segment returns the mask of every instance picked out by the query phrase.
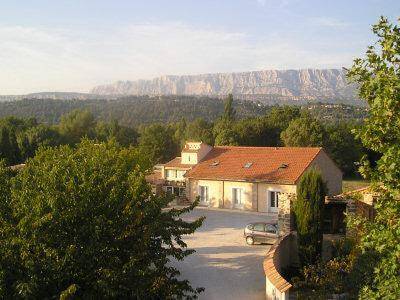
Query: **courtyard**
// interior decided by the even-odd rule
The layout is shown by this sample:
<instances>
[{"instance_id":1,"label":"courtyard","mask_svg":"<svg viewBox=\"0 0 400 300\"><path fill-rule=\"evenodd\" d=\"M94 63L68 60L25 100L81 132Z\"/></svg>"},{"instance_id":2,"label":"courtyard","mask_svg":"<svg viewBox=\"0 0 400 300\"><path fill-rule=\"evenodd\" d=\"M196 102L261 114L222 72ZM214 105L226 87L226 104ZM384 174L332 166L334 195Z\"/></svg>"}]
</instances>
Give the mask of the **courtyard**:
<instances>
[{"instance_id":1,"label":"courtyard","mask_svg":"<svg viewBox=\"0 0 400 300\"><path fill-rule=\"evenodd\" d=\"M202 216L206 216L203 226L194 234L185 238L189 248L195 249L196 253L188 257L183 261L175 263L181 272L182 278L188 279L194 287L204 287L205 291L200 294L200 299L265 299L265 277L262 264L266 253L271 245L258 245L248 246L243 237L243 231L246 224L261 221L273 221L274 217L267 214L226 210L198 208L184 217L187 220L193 220Z\"/></svg>"}]
</instances>

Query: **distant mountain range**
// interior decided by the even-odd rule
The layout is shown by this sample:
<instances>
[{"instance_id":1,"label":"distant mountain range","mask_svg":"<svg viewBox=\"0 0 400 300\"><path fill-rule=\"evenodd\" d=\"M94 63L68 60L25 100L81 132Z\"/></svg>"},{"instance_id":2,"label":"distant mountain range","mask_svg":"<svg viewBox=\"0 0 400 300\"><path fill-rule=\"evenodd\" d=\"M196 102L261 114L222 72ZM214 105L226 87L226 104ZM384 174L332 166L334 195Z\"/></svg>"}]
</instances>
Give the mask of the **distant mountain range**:
<instances>
[{"instance_id":1,"label":"distant mountain range","mask_svg":"<svg viewBox=\"0 0 400 300\"><path fill-rule=\"evenodd\" d=\"M268 104L295 103L299 104L307 102L323 102L353 104L359 104L356 95L356 87L346 81L345 71L340 69L303 69L301 70L270 70L236 73L226 73L204 74L200 75L164 76L149 80L121 81L95 87L91 90L91 94L112 96L121 95L134 95L138 96L145 95L155 96L160 95L191 95L217 97L223 97L230 93L234 94L235 98L246 100L258 101Z\"/></svg>"},{"instance_id":2,"label":"distant mountain range","mask_svg":"<svg viewBox=\"0 0 400 300\"><path fill-rule=\"evenodd\" d=\"M361 106L366 105L357 98L355 84L347 84L345 71L341 69L303 69L301 70L270 70L236 73L222 73L195 75L185 75L179 76L171 75L158 77L150 80L122 81L95 87L88 93L62 92L46 92L21 95L0 96L0 101L8 101L26 99L82 100L103 99L111 100L129 96L148 96L152 97L165 96L193 96L217 98L222 98L231 92L235 99L255 101L268 105L280 104L299 105L317 102L339 104L347 104Z\"/></svg>"},{"instance_id":3,"label":"distant mountain range","mask_svg":"<svg viewBox=\"0 0 400 300\"><path fill-rule=\"evenodd\" d=\"M109 95L98 95L86 93L68 92L40 92L38 93L33 93L22 95L0 95L0 101L9 101L27 99L43 99L64 100L77 100L100 99L105 99L116 98Z\"/></svg>"}]
</instances>

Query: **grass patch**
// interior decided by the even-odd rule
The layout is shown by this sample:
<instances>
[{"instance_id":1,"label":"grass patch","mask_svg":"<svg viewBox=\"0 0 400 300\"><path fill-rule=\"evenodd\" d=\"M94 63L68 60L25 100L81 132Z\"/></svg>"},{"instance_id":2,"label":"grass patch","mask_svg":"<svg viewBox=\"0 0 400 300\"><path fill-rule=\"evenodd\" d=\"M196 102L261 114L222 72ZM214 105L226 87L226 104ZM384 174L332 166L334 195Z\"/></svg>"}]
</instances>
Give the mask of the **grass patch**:
<instances>
[{"instance_id":1,"label":"grass patch","mask_svg":"<svg viewBox=\"0 0 400 300\"><path fill-rule=\"evenodd\" d=\"M343 192L347 192L359 189L366 187L370 185L370 182L366 180L360 179L349 179L347 180L343 180L342 185Z\"/></svg>"}]
</instances>

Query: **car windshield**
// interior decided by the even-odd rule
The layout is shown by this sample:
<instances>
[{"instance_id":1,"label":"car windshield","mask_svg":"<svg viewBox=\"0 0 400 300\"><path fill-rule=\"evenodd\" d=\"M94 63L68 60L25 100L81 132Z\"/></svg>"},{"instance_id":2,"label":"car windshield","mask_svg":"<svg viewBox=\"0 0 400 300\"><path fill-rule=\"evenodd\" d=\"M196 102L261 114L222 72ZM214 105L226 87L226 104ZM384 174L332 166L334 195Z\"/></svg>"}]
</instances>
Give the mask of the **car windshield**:
<instances>
[{"instance_id":1,"label":"car windshield","mask_svg":"<svg viewBox=\"0 0 400 300\"><path fill-rule=\"evenodd\" d=\"M261 223L256 223L258 224L254 224L253 229L253 230L258 231L265 231L265 225Z\"/></svg>"}]
</instances>

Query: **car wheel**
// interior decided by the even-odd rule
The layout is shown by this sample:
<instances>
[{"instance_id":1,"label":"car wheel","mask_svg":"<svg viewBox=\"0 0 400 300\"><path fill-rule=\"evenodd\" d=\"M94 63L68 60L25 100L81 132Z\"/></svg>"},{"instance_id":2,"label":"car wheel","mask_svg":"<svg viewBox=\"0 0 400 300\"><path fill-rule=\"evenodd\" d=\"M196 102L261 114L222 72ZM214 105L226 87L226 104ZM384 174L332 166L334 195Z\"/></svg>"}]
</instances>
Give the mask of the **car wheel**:
<instances>
[{"instance_id":1,"label":"car wheel","mask_svg":"<svg viewBox=\"0 0 400 300\"><path fill-rule=\"evenodd\" d=\"M246 243L249 245L253 245L254 243L254 239L253 238L249 236L249 237L246 238Z\"/></svg>"}]
</instances>

